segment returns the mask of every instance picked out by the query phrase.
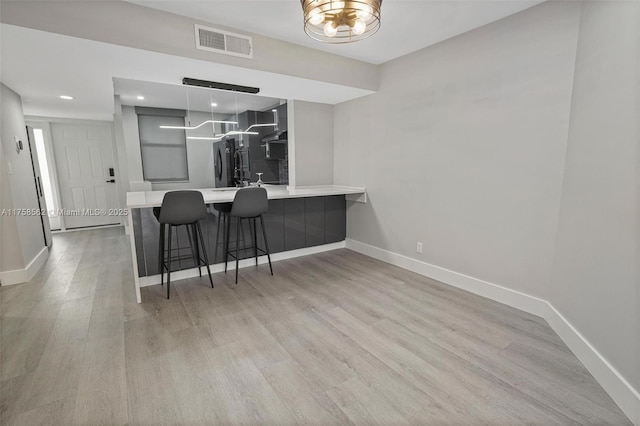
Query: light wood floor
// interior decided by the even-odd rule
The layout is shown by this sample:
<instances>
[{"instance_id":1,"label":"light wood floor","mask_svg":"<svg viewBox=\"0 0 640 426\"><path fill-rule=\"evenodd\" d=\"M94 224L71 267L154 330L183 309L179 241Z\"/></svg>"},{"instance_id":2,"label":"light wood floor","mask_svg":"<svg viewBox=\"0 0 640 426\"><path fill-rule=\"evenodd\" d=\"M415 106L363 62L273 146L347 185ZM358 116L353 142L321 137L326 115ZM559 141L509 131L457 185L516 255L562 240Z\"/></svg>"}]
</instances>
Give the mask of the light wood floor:
<instances>
[{"instance_id":1,"label":"light wood floor","mask_svg":"<svg viewBox=\"0 0 640 426\"><path fill-rule=\"evenodd\" d=\"M271 277L266 266L241 270L239 285L233 285L233 274L214 276L215 289L211 289L206 278L175 282L169 302L160 286L143 288L143 305L136 305L128 240L120 227L55 235L55 245L45 266L32 283L1 288L1 360L0 420L1 424L207 424L216 423L407 424L631 424L609 397L543 320L344 249L276 263Z\"/></svg>"}]
</instances>

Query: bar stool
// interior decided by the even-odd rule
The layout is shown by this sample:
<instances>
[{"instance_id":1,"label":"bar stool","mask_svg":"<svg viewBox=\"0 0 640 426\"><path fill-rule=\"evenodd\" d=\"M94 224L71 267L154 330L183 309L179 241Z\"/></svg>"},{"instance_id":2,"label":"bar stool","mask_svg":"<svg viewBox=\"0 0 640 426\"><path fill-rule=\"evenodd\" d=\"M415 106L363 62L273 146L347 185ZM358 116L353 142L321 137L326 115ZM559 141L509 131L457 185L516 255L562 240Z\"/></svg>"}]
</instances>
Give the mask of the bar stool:
<instances>
[{"instance_id":1,"label":"bar stool","mask_svg":"<svg viewBox=\"0 0 640 426\"><path fill-rule=\"evenodd\" d=\"M237 285L238 278L240 229L242 225L242 220L248 219L250 226L253 225L252 239L253 247L243 247L242 250L253 248L257 266L258 262L258 251L267 255L271 274L273 276L273 271L271 263L266 232L264 225L263 214L267 212L268 208L268 201L266 189L261 187L250 187L237 190L229 216L237 218L236 225L236 235L235 254L231 253L229 249L230 220L227 221L225 255L225 274L227 271L227 265L228 257L232 256L236 262L235 281ZM260 221L265 245L265 251L257 247L257 228L256 221L259 217Z\"/></svg>"},{"instance_id":2,"label":"bar stool","mask_svg":"<svg viewBox=\"0 0 640 426\"><path fill-rule=\"evenodd\" d=\"M218 213L217 228L215 245L214 252L214 264L218 258L217 254L219 245L219 239L221 228L223 232L226 230L227 226L228 217L232 207L232 203L216 203L212 206ZM226 248L226 233L223 237L222 245Z\"/></svg>"},{"instance_id":3,"label":"bar stool","mask_svg":"<svg viewBox=\"0 0 640 426\"><path fill-rule=\"evenodd\" d=\"M199 270L200 276L202 276L201 268L202 264L206 266L212 288L214 287L210 270L208 257L206 252L205 243L199 221L207 216L203 197L201 191L172 191L165 194L160 208L154 208L154 213L160 224L159 249L159 262L161 277L161 285L163 281L165 268L167 272L167 299L170 299L170 279L172 256L172 228L180 226L186 226L193 259ZM165 232L167 224L169 229L168 238L168 254L165 261ZM200 244L202 248L202 258L200 254ZM175 260L180 260L179 253Z\"/></svg>"}]
</instances>

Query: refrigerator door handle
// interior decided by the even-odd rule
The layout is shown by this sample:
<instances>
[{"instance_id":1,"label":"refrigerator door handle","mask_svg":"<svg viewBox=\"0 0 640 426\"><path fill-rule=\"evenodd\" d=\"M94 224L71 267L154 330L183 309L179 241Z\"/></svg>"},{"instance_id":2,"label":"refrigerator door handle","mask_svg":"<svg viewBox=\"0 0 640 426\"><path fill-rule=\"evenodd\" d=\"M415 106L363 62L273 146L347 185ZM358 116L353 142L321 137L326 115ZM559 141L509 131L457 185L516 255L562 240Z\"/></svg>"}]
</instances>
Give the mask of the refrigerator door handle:
<instances>
[{"instance_id":1,"label":"refrigerator door handle","mask_svg":"<svg viewBox=\"0 0 640 426\"><path fill-rule=\"evenodd\" d=\"M43 197L43 193L42 184L40 177L41 176L37 176L38 189L39 191L40 197Z\"/></svg>"}]
</instances>

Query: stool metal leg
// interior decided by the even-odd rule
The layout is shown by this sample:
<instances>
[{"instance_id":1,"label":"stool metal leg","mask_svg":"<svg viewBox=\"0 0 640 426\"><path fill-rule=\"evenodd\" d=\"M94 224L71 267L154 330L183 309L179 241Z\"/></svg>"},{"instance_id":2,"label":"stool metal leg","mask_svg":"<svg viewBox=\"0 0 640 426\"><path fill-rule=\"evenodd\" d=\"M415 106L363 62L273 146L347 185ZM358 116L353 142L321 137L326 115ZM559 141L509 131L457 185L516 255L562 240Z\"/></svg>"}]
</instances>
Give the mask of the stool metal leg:
<instances>
[{"instance_id":1,"label":"stool metal leg","mask_svg":"<svg viewBox=\"0 0 640 426\"><path fill-rule=\"evenodd\" d=\"M240 230L242 237L242 247L246 247L246 241L245 236L244 227L241 220L240 221Z\"/></svg>"},{"instance_id":2,"label":"stool metal leg","mask_svg":"<svg viewBox=\"0 0 640 426\"><path fill-rule=\"evenodd\" d=\"M221 224L222 216L222 212L218 212L217 223L216 237L214 251L214 263L216 263L218 258L217 254L218 252L219 239ZM223 243L224 245L224 240Z\"/></svg>"},{"instance_id":3,"label":"stool metal leg","mask_svg":"<svg viewBox=\"0 0 640 426\"><path fill-rule=\"evenodd\" d=\"M240 234L241 218L237 216L236 229L236 236L235 257L236 261L235 280L236 285L238 280L239 256L239 240Z\"/></svg>"},{"instance_id":4,"label":"stool metal leg","mask_svg":"<svg viewBox=\"0 0 640 426\"><path fill-rule=\"evenodd\" d=\"M195 224L190 224L186 225L187 229L187 233L189 236L189 240L195 267L198 267L199 271L200 278L202 275L200 258L199 249L199 245L197 233L196 229Z\"/></svg>"},{"instance_id":5,"label":"stool metal leg","mask_svg":"<svg viewBox=\"0 0 640 426\"><path fill-rule=\"evenodd\" d=\"M202 251L204 259L204 260L209 278L210 279L211 287L214 288L214 286L210 270L209 261L209 259L206 250L203 234L199 222L196 222L194 226L195 231L196 229L196 234L199 235L202 246Z\"/></svg>"},{"instance_id":6,"label":"stool metal leg","mask_svg":"<svg viewBox=\"0 0 640 426\"><path fill-rule=\"evenodd\" d=\"M263 217L264 216L260 215L261 226L265 245L265 249L268 259L271 275L273 275L273 271L270 257L270 253L269 249L268 244L264 222Z\"/></svg>"},{"instance_id":7,"label":"stool metal leg","mask_svg":"<svg viewBox=\"0 0 640 426\"><path fill-rule=\"evenodd\" d=\"M169 224L168 246L168 253L167 280L167 299L171 298L170 297L170 275L171 271L172 243L172 230L173 226Z\"/></svg>"},{"instance_id":8,"label":"stool metal leg","mask_svg":"<svg viewBox=\"0 0 640 426\"><path fill-rule=\"evenodd\" d=\"M197 238L193 238L195 237L195 233L193 232L193 228L192 224L185 224L186 232L189 242L189 247L191 251L192 257L194 261L194 267L198 267L199 263L196 256L197 244ZM201 277L201 273L200 271L200 275Z\"/></svg>"},{"instance_id":9,"label":"stool metal leg","mask_svg":"<svg viewBox=\"0 0 640 426\"><path fill-rule=\"evenodd\" d=\"M225 238L225 275L227 271L228 256L229 252L229 242L230 232L231 218L225 216L226 227Z\"/></svg>"},{"instance_id":10,"label":"stool metal leg","mask_svg":"<svg viewBox=\"0 0 640 426\"><path fill-rule=\"evenodd\" d=\"M254 219L250 219L250 226L252 221L253 225L253 237L254 253L256 266L258 266L258 258L257 237L257 227L256 222L257 222L256 218L252 218Z\"/></svg>"},{"instance_id":11,"label":"stool metal leg","mask_svg":"<svg viewBox=\"0 0 640 426\"><path fill-rule=\"evenodd\" d=\"M158 261L159 269L161 276L161 286L164 282L164 270L165 262L164 258L165 240L165 224L160 224L159 246Z\"/></svg>"},{"instance_id":12,"label":"stool metal leg","mask_svg":"<svg viewBox=\"0 0 640 426\"><path fill-rule=\"evenodd\" d=\"M180 252L181 248L179 237L180 229L180 225L176 225L172 227L176 230L175 231L176 247L178 255L177 257L178 265L178 270L182 269Z\"/></svg>"}]
</instances>

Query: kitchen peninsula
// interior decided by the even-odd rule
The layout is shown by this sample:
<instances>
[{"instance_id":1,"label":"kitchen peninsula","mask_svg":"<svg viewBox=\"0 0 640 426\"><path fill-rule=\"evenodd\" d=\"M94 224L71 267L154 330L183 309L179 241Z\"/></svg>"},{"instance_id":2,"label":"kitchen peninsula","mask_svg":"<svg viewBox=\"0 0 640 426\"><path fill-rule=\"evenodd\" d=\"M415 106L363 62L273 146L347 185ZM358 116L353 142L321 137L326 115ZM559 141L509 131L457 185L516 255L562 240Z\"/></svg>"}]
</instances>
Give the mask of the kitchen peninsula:
<instances>
[{"instance_id":1,"label":"kitchen peninsula","mask_svg":"<svg viewBox=\"0 0 640 426\"><path fill-rule=\"evenodd\" d=\"M343 247L346 236L346 201L366 202L366 193L364 188L337 186L290 187L265 185L269 201L269 211L263 216L270 250L275 260L336 248ZM153 207L159 207L166 191L127 192L127 206L129 210L129 229L132 251L137 302L141 303L141 287L158 284L160 280L157 257L158 249L159 224L153 215ZM214 272L223 271L224 253L222 234L217 239L219 213L213 208L213 204L233 202L237 188L198 189L202 193L209 215L201 224L205 238L206 249ZM178 263L178 270L171 275L177 280L197 276L198 271L190 258L187 244L188 238L184 227L178 227L177 235L172 246L177 253L185 258ZM241 238L250 239L251 231L245 224ZM233 231L230 237L230 246L235 245ZM262 247L264 243L258 232L258 244ZM241 262L241 266L254 262L250 259ZM251 257L252 253L246 253L246 257Z\"/></svg>"}]
</instances>

